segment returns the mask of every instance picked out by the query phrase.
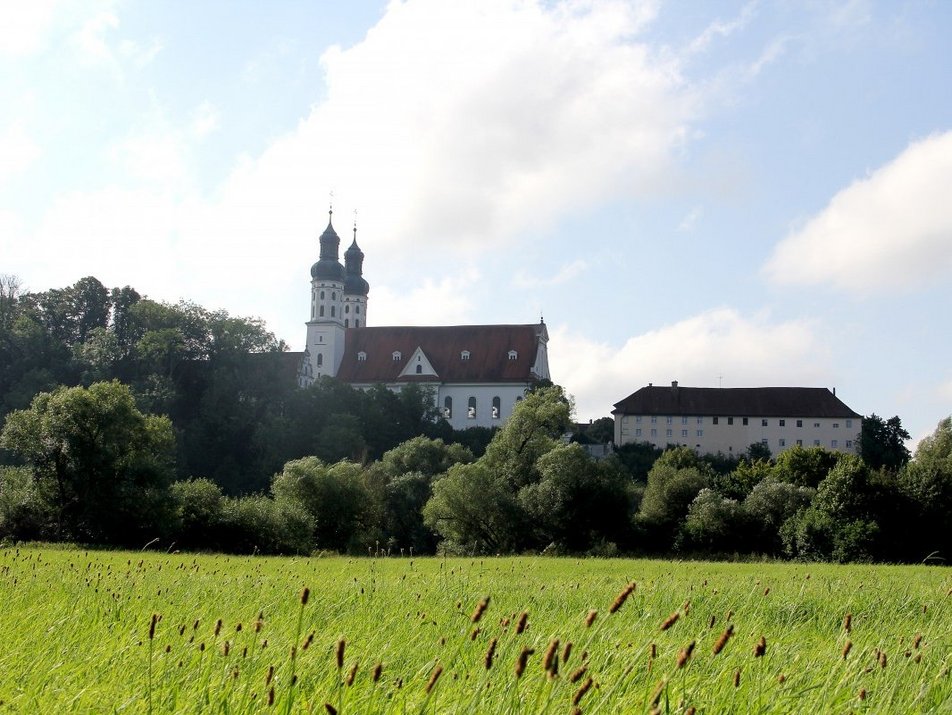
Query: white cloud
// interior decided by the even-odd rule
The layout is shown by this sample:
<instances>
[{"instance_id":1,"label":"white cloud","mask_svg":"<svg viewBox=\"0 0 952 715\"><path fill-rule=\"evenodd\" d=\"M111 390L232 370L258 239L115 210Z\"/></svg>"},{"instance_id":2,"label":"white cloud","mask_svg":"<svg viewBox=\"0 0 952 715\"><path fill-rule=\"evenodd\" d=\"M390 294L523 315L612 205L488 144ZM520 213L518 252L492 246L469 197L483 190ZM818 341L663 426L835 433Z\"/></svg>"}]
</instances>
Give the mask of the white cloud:
<instances>
[{"instance_id":1,"label":"white cloud","mask_svg":"<svg viewBox=\"0 0 952 715\"><path fill-rule=\"evenodd\" d=\"M107 34L118 29L119 21L117 14L107 10L97 13L83 23L82 27L73 34L71 40L73 45L83 60L90 63L113 63L115 59L113 52L107 40Z\"/></svg>"},{"instance_id":2,"label":"white cloud","mask_svg":"<svg viewBox=\"0 0 952 715\"><path fill-rule=\"evenodd\" d=\"M220 117L217 109L210 101L204 101L194 112L191 125L191 132L195 137L200 139L216 131L220 125Z\"/></svg>"},{"instance_id":3,"label":"white cloud","mask_svg":"<svg viewBox=\"0 0 952 715\"><path fill-rule=\"evenodd\" d=\"M566 264L562 265L556 273L547 277L539 277L531 275L521 269L516 272L512 280L514 286L521 289L560 285L573 280L586 271L589 266L587 261L583 259L577 259Z\"/></svg>"},{"instance_id":4,"label":"white cloud","mask_svg":"<svg viewBox=\"0 0 952 715\"><path fill-rule=\"evenodd\" d=\"M48 36L54 21L57 0L29 0L20 2L15 1L0 3L0 55L22 56L32 54L44 48L48 41Z\"/></svg>"},{"instance_id":5,"label":"white cloud","mask_svg":"<svg viewBox=\"0 0 952 715\"><path fill-rule=\"evenodd\" d=\"M364 233L395 252L408 245L482 251L592 205L641 190L652 191L658 176L669 171L695 109L673 63L655 60L650 49L633 39L652 15L653 4L567 2L552 6L499 0L451 3L436 0L391 4L382 20L354 48L329 50L323 57L328 95L294 131L278 139L261 156L246 160L219 191L221 226L234 240L253 241L277 222L304 236L314 231L315 211L331 188L342 207L361 207ZM255 216L237 226L227 215L249 204L256 205Z\"/></svg>"},{"instance_id":6,"label":"white cloud","mask_svg":"<svg viewBox=\"0 0 952 715\"><path fill-rule=\"evenodd\" d=\"M38 146L25 130L23 121L17 121L0 132L0 187L12 177L26 170L40 154L40 150Z\"/></svg>"},{"instance_id":7,"label":"white cloud","mask_svg":"<svg viewBox=\"0 0 952 715\"><path fill-rule=\"evenodd\" d=\"M609 415L613 404L648 383L667 384L676 379L684 386L713 387L750 387L754 386L815 385L830 374L828 350L817 337L814 324L802 320L772 323L766 315L745 316L732 309L723 308L706 312L629 339L620 347L592 340L561 326L551 332L549 351L553 380L575 395L578 415L583 419Z\"/></svg>"},{"instance_id":8,"label":"white cloud","mask_svg":"<svg viewBox=\"0 0 952 715\"><path fill-rule=\"evenodd\" d=\"M826 283L845 291L864 295L886 289L911 289L950 275L952 271L952 205L947 188L952 185L952 135L951 131L914 142L896 158L867 177L838 192L825 209L787 237L778 245L764 269L766 276L777 283L810 285Z\"/></svg>"},{"instance_id":9,"label":"white cloud","mask_svg":"<svg viewBox=\"0 0 952 715\"><path fill-rule=\"evenodd\" d=\"M755 1L746 3L737 17L726 21L718 19L707 26L690 44L687 51L692 54L702 53L707 50L710 45L714 40L728 37L735 32L746 27L755 12L757 3Z\"/></svg>"},{"instance_id":10,"label":"white cloud","mask_svg":"<svg viewBox=\"0 0 952 715\"><path fill-rule=\"evenodd\" d=\"M457 274L448 276L438 281L427 279L419 286L408 291L396 286L381 285L373 287L373 298L368 307L371 325L446 325L471 323L473 319L473 302L470 298L479 282L480 274L476 269L468 268Z\"/></svg>"}]
</instances>

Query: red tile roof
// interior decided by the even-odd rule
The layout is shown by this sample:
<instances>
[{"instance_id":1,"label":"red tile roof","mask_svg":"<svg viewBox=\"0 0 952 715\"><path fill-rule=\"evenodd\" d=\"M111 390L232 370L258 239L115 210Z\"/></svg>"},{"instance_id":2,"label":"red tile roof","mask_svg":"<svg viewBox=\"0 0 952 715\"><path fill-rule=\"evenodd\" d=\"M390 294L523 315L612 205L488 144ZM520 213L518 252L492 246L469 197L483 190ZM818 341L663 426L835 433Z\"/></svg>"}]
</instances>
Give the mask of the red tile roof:
<instances>
[{"instance_id":1,"label":"red tile roof","mask_svg":"<svg viewBox=\"0 0 952 715\"><path fill-rule=\"evenodd\" d=\"M535 363L539 338L546 335L545 324L529 325L421 326L351 328L346 331L345 350L337 376L342 381L359 384L428 381L461 383L474 382L528 382L536 378L530 371ZM399 376L417 347L421 348L438 376L418 375ZM395 350L402 354L402 360L394 361L392 356ZM517 359L509 360L509 350L516 350ZM461 360L462 351L470 351L469 359ZM359 352L366 353L366 360L358 360Z\"/></svg>"}]
</instances>

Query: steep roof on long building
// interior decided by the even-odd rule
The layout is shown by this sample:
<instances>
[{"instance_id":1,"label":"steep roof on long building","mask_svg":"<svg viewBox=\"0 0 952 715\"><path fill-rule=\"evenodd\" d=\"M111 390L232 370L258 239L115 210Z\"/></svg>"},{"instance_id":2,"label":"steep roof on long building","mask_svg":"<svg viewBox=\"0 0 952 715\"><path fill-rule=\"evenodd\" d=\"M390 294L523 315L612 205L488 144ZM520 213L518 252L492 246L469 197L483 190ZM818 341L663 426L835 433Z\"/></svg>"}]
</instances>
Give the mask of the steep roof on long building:
<instances>
[{"instance_id":1,"label":"steep roof on long building","mask_svg":"<svg viewBox=\"0 0 952 715\"><path fill-rule=\"evenodd\" d=\"M527 382L539 377L532 372L540 340L547 340L546 326L542 323L534 325L407 326L350 328L346 331L345 350L337 376L342 381L359 384L428 381L463 383L470 382ZM400 375L407 366L407 362L417 348L421 349L436 375ZM393 360L393 352L401 353L401 360ZM515 351L515 358L510 358L510 351ZM463 352L469 352L464 360Z\"/></svg>"},{"instance_id":2,"label":"steep roof on long building","mask_svg":"<svg viewBox=\"0 0 952 715\"><path fill-rule=\"evenodd\" d=\"M787 387L731 388L707 388L673 386L648 386L640 389L614 405L613 414L771 417L861 418L827 388Z\"/></svg>"}]
</instances>

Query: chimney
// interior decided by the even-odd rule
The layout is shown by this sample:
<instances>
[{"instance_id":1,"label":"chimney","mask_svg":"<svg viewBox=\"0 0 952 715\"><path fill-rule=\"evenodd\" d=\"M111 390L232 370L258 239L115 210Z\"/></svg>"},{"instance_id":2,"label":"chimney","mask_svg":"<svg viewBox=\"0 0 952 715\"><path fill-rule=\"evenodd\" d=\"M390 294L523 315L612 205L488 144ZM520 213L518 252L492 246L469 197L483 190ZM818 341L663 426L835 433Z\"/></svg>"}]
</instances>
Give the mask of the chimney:
<instances>
[{"instance_id":1,"label":"chimney","mask_svg":"<svg viewBox=\"0 0 952 715\"><path fill-rule=\"evenodd\" d=\"M832 393L835 398L836 395L836 389L835 385L832 389Z\"/></svg>"},{"instance_id":2,"label":"chimney","mask_svg":"<svg viewBox=\"0 0 952 715\"><path fill-rule=\"evenodd\" d=\"M675 380L671 382L671 386L673 390L677 390L678 386L678 382L679 381Z\"/></svg>"}]
</instances>

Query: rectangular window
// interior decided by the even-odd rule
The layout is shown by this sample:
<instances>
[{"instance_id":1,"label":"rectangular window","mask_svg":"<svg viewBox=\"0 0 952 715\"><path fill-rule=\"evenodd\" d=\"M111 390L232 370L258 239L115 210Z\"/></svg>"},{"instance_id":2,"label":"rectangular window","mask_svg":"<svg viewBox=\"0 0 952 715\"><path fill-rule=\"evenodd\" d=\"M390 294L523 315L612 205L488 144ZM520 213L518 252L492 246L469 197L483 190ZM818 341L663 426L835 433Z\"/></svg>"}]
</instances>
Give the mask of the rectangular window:
<instances>
[{"instance_id":1,"label":"rectangular window","mask_svg":"<svg viewBox=\"0 0 952 715\"><path fill-rule=\"evenodd\" d=\"M846 428L852 428L852 421L853 420L850 419L846 420Z\"/></svg>"},{"instance_id":2,"label":"rectangular window","mask_svg":"<svg viewBox=\"0 0 952 715\"><path fill-rule=\"evenodd\" d=\"M815 445L813 446L820 446L820 441L819 439L815 439L813 444Z\"/></svg>"},{"instance_id":3,"label":"rectangular window","mask_svg":"<svg viewBox=\"0 0 952 715\"><path fill-rule=\"evenodd\" d=\"M780 427L784 427L785 425L785 419L780 419L779 421L779 425Z\"/></svg>"},{"instance_id":4,"label":"rectangular window","mask_svg":"<svg viewBox=\"0 0 952 715\"><path fill-rule=\"evenodd\" d=\"M768 420L766 419L762 419L761 424L762 422L762 427L767 427L768 425Z\"/></svg>"},{"instance_id":5,"label":"rectangular window","mask_svg":"<svg viewBox=\"0 0 952 715\"><path fill-rule=\"evenodd\" d=\"M697 417L696 421L698 425L702 425L703 423L703 417Z\"/></svg>"},{"instance_id":6,"label":"rectangular window","mask_svg":"<svg viewBox=\"0 0 952 715\"><path fill-rule=\"evenodd\" d=\"M656 424L657 422L657 416L652 416L651 419L651 424Z\"/></svg>"},{"instance_id":7,"label":"rectangular window","mask_svg":"<svg viewBox=\"0 0 952 715\"><path fill-rule=\"evenodd\" d=\"M798 446L802 446L803 445L803 441L801 439L797 439L796 441L796 445Z\"/></svg>"},{"instance_id":8,"label":"rectangular window","mask_svg":"<svg viewBox=\"0 0 952 715\"><path fill-rule=\"evenodd\" d=\"M744 426L748 426L748 419L749 418L745 417L743 418L742 419L742 425Z\"/></svg>"},{"instance_id":9,"label":"rectangular window","mask_svg":"<svg viewBox=\"0 0 952 715\"><path fill-rule=\"evenodd\" d=\"M702 429L698 429L697 432L697 437L703 437L703 431Z\"/></svg>"},{"instance_id":10,"label":"rectangular window","mask_svg":"<svg viewBox=\"0 0 952 715\"><path fill-rule=\"evenodd\" d=\"M716 416L712 418L712 424L717 425L719 422L719 417Z\"/></svg>"},{"instance_id":11,"label":"rectangular window","mask_svg":"<svg viewBox=\"0 0 952 715\"><path fill-rule=\"evenodd\" d=\"M682 425L687 425L688 423L688 418L687 416L683 416L681 421Z\"/></svg>"},{"instance_id":12,"label":"rectangular window","mask_svg":"<svg viewBox=\"0 0 952 715\"><path fill-rule=\"evenodd\" d=\"M852 440L847 440L845 446L848 448L852 448L853 444Z\"/></svg>"},{"instance_id":13,"label":"rectangular window","mask_svg":"<svg viewBox=\"0 0 952 715\"><path fill-rule=\"evenodd\" d=\"M640 424L642 420L642 416L640 415L639 415L635 417L635 422L636 424Z\"/></svg>"},{"instance_id":14,"label":"rectangular window","mask_svg":"<svg viewBox=\"0 0 952 715\"><path fill-rule=\"evenodd\" d=\"M641 436L642 432L641 428L636 428L635 433L636 436L639 437Z\"/></svg>"},{"instance_id":15,"label":"rectangular window","mask_svg":"<svg viewBox=\"0 0 952 715\"><path fill-rule=\"evenodd\" d=\"M784 438L780 438L778 441L779 446L781 447L785 447L786 445L785 440Z\"/></svg>"},{"instance_id":16,"label":"rectangular window","mask_svg":"<svg viewBox=\"0 0 952 715\"><path fill-rule=\"evenodd\" d=\"M839 429L839 423L833 423L833 428L835 429Z\"/></svg>"},{"instance_id":17,"label":"rectangular window","mask_svg":"<svg viewBox=\"0 0 952 715\"><path fill-rule=\"evenodd\" d=\"M666 419L666 423L669 425L673 423L673 417L669 416Z\"/></svg>"},{"instance_id":18,"label":"rectangular window","mask_svg":"<svg viewBox=\"0 0 952 715\"><path fill-rule=\"evenodd\" d=\"M816 428L820 428L820 424L819 422L815 422L814 424L813 422L813 427Z\"/></svg>"},{"instance_id":19,"label":"rectangular window","mask_svg":"<svg viewBox=\"0 0 952 715\"><path fill-rule=\"evenodd\" d=\"M729 425L733 425L733 417L728 417L727 420L727 424Z\"/></svg>"},{"instance_id":20,"label":"rectangular window","mask_svg":"<svg viewBox=\"0 0 952 715\"><path fill-rule=\"evenodd\" d=\"M688 436L688 430L686 429L682 429L681 431L681 435L683 438L687 438Z\"/></svg>"},{"instance_id":21,"label":"rectangular window","mask_svg":"<svg viewBox=\"0 0 952 715\"><path fill-rule=\"evenodd\" d=\"M667 438L671 438L672 436L672 431L671 429L667 429L666 432L666 436Z\"/></svg>"},{"instance_id":22,"label":"rectangular window","mask_svg":"<svg viewBox=\"0 0 952 715\"><path fill-rule=\"evenodd\" d=\"M833 448L837 448L838 446L838 440L835 439L831 441L831 447Z\"/></svg>"},{"instance_id":23,"label":"rectangular window","mask_svg":"<svg viewBox=\"0 0 952 715\"><path fill-rule=\"evenodd\" d=\"M768 444L768 440L767 438L763 438L761 441L761 445L762 444L765 446L769 445Z\"/></svg>"},{"instance_id":24,"label":"rectangular window","mask_svg":"<svg viewBox=\"0 0 952 715\"><path fill-rule=\"evenodd\" d=\"M803 426L803 421L799 419L797 420L796 421L796 427L798 428L802 428Z\"/></svg>"},{"instance_id":25,"label":"rectangular window","mask_svg":"<svg viewBox=\"0 0 952 715\"><path fill-rule=\"evenodd\" d=\"M653 429L655 428L651 429L651 436L652 438L656 438L657 436L657 429Z\"/></svg>"}]
</instances>

